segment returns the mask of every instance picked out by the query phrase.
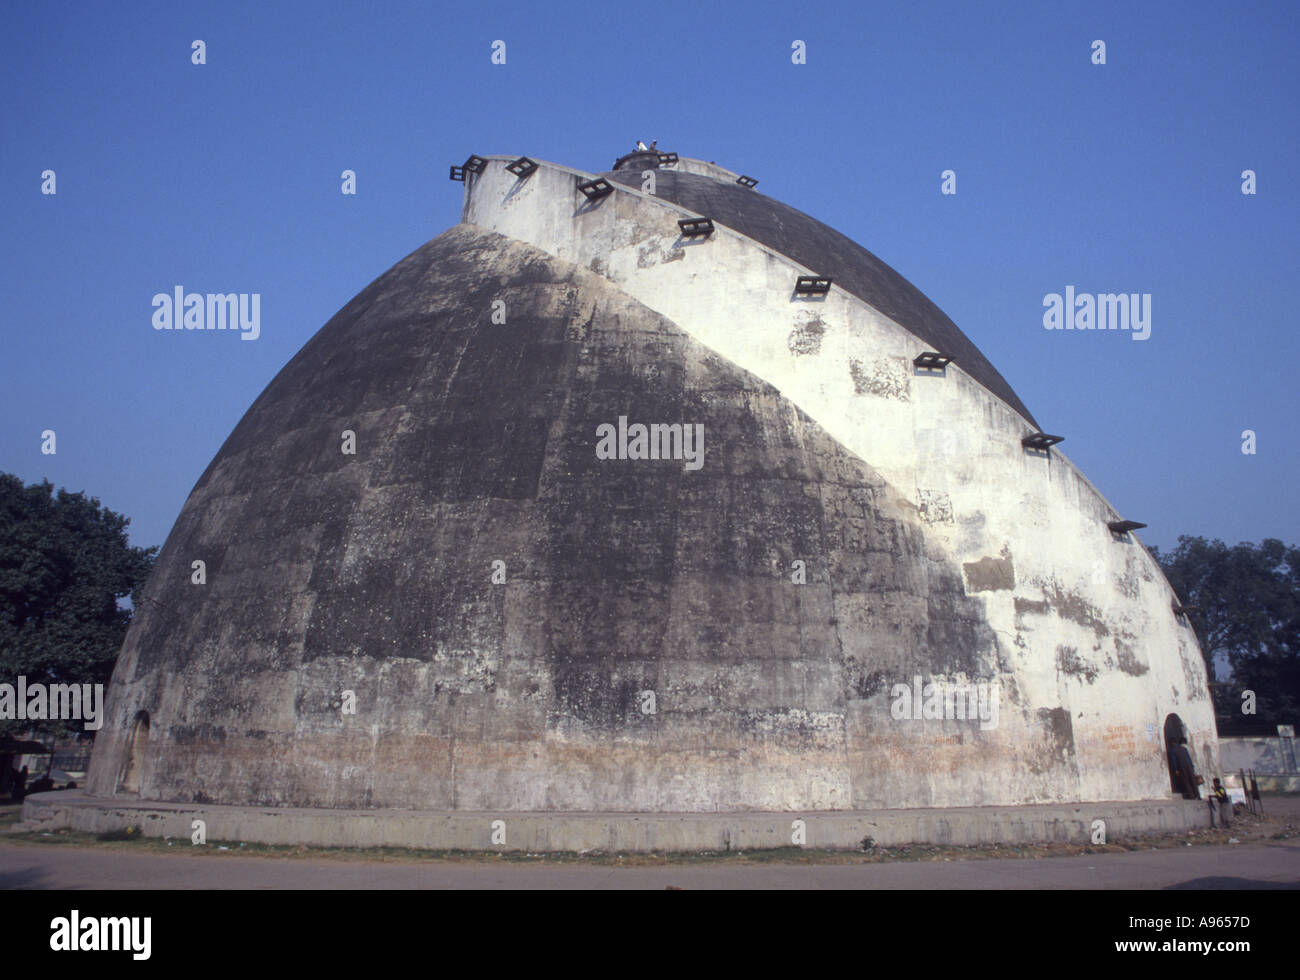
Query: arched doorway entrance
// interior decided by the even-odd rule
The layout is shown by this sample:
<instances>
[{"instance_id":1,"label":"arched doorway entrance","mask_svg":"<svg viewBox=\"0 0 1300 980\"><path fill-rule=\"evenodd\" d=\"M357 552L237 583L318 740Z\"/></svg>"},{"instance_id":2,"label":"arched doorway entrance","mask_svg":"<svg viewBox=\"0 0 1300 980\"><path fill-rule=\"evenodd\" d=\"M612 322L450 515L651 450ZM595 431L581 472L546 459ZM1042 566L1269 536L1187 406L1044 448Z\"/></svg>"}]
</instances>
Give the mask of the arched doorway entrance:
<instances>
[{"instance_id":1,"label":"arched doorway entrance","mask_svg":"<svg viewBox=\"0 0 1300 980\"><path fill-rule=\"evenodd\" d=\"M1172 791L1181 795L1186 799L1199 799L1200 797L1195 769L1188 748L1187 729L1178 714L1168 714L1164 724L1164 738Z\"/></svg>"},{"instance_id":2,"label":"arched doorway entrance","mask_svg":"<svg viewBox=\"0 0 1300 980\"><path fill-rule=\"evenodd\" d=\"M141 772L145 750L147 746L150 730L150 719L147 711L139 711L135 717L128 737L127 758L120 784L119 792L139 794Z\"/></svg>"}]
</instances>

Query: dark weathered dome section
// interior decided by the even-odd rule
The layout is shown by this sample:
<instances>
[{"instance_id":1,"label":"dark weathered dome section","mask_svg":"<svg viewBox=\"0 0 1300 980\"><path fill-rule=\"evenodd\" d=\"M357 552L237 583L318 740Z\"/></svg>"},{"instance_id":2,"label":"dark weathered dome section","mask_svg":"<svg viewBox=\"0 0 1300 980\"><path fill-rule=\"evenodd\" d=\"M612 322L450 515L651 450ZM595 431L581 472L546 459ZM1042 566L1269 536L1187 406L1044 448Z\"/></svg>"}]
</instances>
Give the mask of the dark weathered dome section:
<instances>
[{"instance_id":1,"label":"dark weathered dome section","mask_svg":"<svg viewBox=\"0 0 1300 980\"><path fill-rule=\"evenodd\" d=\"M193 490L159 559L115 672L111 714L91 775L92 792L113 793L131 719L146 711L153 725L140 784L141 798L204 802L487 810L710 810L887 805L893 786L883 773L854 762L870 744L905 761L920 745L891 722L886 679L941 670L985 678L997 670L996 645L979 599L965 596L961 567L930 551L915 509L767 383L727 362L595 274L498 235L460 225L417 250L366 288L310 340L258 398ZM597 460L596 429L625 415L632 421L703 424L706 462ZM357 716L339 713L342 691L356 692ZM190 562L207 562L207 584L191 583ZM357 454L340 453L342 431L356 432ZM792 583L793 561L807 561L807 584ZM508 322L492 323L493 301L504 301ZM643 712L643 691L656 693L658 712ZM493 562L504 562L505 582L492 582Z\"/></svg>"},{"instance_id":2,"label":"dark weathered dome section","mask_svg":"<svg viewBox=\"0 0 1300 980\"><path fill-rule=\"evenodd\" d=\"M899 273L863 247L832 228L795 209L741 185L706 176L660 168L656 172L656 196L727 226L790 258L820 275L833 277L835 284L879 310L937 351L953 355L964 370L1037 427L1036 421L1005 379L947 315ZM640 169L623 169L602 175L625 185L640 188Z\"/></svg>"}]
</instances>

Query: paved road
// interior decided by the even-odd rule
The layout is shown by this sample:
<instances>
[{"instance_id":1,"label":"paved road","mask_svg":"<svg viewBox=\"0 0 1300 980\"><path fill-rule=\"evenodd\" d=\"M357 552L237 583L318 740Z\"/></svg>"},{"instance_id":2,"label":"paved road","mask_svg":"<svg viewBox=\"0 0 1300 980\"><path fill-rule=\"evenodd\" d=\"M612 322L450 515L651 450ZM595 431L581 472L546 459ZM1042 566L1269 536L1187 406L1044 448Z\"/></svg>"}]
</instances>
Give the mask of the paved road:
<instances>
[{"instance_id":1,"label":"paved road","mask_svg":"<svg viewBox=\"0 0 1300 980\"><path fill-rule=\"evenodd\" d=\"M137 854L113 850L0 844L0 888L75 889L103 888L228 889L663 889L670 886L692 889L792 888L801 889L1020 889L1300 888L1300 844L1203 846L1054 858L908 862L861 865L742 865L729 861L679 866L636 867L438 862L383 862L177 854Z\"/></svg>"}]
</instances>

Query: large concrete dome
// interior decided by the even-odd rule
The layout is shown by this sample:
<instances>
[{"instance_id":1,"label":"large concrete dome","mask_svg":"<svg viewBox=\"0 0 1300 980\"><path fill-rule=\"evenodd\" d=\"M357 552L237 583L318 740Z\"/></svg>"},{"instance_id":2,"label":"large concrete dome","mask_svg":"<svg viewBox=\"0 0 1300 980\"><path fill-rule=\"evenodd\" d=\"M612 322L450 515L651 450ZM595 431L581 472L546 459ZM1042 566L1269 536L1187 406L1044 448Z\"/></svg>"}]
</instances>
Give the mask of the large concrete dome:
<instances>
[{"instance_id":1,"label":"large concrete dome","mask_svg":"<svg viewBox=\"0 0 1300 980\"><path fill-rule=\"evenodd\" d=\"M592 175L545 163L508 169L514 157L489 157L466 172L464 221L405 258L360 293L303 348L258 398L196 485L165 545L120 655L92 762L89 793L181 802L466 810L706 811L848 809L1170 798L1165 731L1185 731L1198 766L1214 769L1218 753L1201 654L1156 563L1135 539L1107 528L1121 517L1060 452L1021 445L1038 427L1004 379L945 315L891 268L822 224L737 183L735 174L695 160L633 160L582 192ZM669 458L637 458L637 425L679 426L656 431ZM831 277L827 292L797 292L799 276ZM913 364L926 350L956 358L943 369ZM710 217L710 235L678 223Z\"/></svg>"}]
</instances>

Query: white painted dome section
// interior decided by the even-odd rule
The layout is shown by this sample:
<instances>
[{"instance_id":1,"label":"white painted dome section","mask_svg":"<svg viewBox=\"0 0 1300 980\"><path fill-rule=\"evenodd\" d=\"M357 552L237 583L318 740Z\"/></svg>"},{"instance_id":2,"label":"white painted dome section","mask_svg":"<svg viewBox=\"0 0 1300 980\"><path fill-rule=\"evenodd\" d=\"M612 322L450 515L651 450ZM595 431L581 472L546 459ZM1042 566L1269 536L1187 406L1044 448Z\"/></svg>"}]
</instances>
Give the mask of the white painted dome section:
<instances>
[{"instance_id":1,"label":"white painted dome section","mask_svg":"<svg viewBox=\"0 0 1300 980\"><path fill-rule=\"evenodd\" d=\"M769 382L910 499L926 528L927 546L967 567L966 593L982 597L998 640L1003 689L999 738L1010 758L1026 760L1043 739L1041 712L1068 711L1077 757L1079 785L1047 787L1022 765L995 774L1009 783L989 793L980 774L942 771L944 752L918 747L917 765L933 767L928 799L894 797L855 805L959 805L974 802L1166 798L1170 792L1162 738L1165 716L1176 712L1186 724L1193 758L1201 771L1218 769L1217 740L1204 665L1193 632L1172 613L1173 593L1155 561L1135 539L1116 542L1105 525L1121 517L1064 455L1031 456L1020 443L1032 430L1025 419L953 363L943 376L919 376L911 361L926 348L915 336L856 297L834 286L826 297L809 300L792 296L796 276L818 273L724 226L703 241L683 241L676 222L693 214L648 194L616 184L608 197L589 203L575 186L594 175L547 163L522 181L504 169L513 157L489 157L483 173L467 175L463 219L594 270L731 362ZM837 616L867 658L876 638L869 608L839 608ZM683 159L677 167L726 179L736 179L730 171ZM850 753L866 764L877 747L853 744Z\"/></svg>"}]
</instances>

